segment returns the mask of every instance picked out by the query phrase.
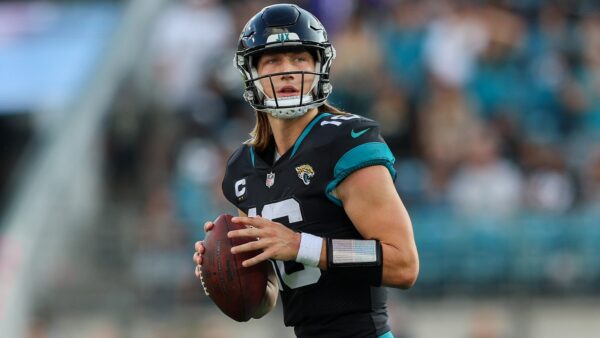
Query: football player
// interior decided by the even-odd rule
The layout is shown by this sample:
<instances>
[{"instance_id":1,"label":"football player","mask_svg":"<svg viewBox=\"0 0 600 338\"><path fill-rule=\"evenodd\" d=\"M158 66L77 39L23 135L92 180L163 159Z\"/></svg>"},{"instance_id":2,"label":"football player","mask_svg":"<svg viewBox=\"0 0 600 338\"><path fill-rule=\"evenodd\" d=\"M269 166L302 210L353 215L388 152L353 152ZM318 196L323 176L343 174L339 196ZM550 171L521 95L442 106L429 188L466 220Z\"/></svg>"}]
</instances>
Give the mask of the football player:
<instances>
[{"instance_id":1,"label":"football player","mask_svg":"<svg viewBox=\"0 0 600 338\"><path fill-rule=\"evenodd\" d=\"M394 186L394 157L381 136L376 122L358 115L343 113L325 102L332 89L329 79L329 72L335 53L324 28L316 17L295 5L281 4L267 7L250 19L240 36L234 63L243 76L245 88L244 98L256 111L256 124L251 136L229 159L222 187L224 195L240 212L232 221L247 225L246 229L229 232L228 237L256 237L255 241L232 248L233 254L259 249L262 253L242 263L247 267L269 259L273 268L263 308L252 317L259 318L273 309L279 292L282 298L285 325L293 326L297 337L393 337L387 319L385 286L406 289L415 283L419 268L418 257L410 218ZM202 242L197 242L194 258L198 278L204 250ZM204 229L209 232L213 226L212 222L207 222Z\"/></svg>"}]
</instances>

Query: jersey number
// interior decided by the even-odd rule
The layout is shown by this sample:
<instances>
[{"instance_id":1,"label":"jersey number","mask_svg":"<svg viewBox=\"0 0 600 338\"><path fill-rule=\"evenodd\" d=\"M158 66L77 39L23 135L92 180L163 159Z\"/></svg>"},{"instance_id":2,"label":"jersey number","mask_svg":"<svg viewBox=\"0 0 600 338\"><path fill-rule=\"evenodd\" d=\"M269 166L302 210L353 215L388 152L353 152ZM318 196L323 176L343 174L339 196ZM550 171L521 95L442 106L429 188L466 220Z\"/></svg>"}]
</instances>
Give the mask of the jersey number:
<instances>
[{"instance_id":1,"label":"jersey number","mask_svg":"<svg viewBox=\"0 0 600 338\"><path fill-rule=\"evenodd\" d=\"M337 115L333 117L331 117L331 120L343 120L345 121L354 119L359 118L359 116L351 114L347 115ZM332 121L324 120L326 121L322 121L320 125L322 126L327 125L332 125L339 126L343 123L339 121Z\"/></svg>"},{"instance_id":2,"label":"jersey number","mask_svg":"<svg viewBox=\"0 0 600 338\"><path fill-rule=\"evenodd\" d=\"M321 270L317 267L312 267L293 262L286 262L275 260L275 266L278 271L280 282L293 289L308 285L315 284L319 279L321 275ZM267 204L262 208L261 216L267 219L272 220L287 216L289 224L299 222L303 220L299 203L294 199L287 199L278 202ZM291 263L301 267L292 272L286 272L286 264L289 265ZM248 212L248 216L253 217L257 216L257 208L251 208Z\"/></svg>"}]
</instances>

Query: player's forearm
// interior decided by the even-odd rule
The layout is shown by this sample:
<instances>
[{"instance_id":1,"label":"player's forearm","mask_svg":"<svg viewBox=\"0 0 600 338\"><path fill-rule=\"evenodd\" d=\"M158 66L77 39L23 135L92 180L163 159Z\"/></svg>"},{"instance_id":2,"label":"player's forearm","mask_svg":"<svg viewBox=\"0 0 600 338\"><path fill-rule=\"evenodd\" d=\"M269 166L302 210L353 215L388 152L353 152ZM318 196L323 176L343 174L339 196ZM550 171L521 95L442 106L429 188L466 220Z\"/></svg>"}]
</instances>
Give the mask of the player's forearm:
<instances>
[{"instance_id":1,"label":"player's forearm","mask_svg":"<svg viewBox=\"0 0 600 338\"><path fill-rule=\"evenodd\" d=\"M405 289L413 286L418 275L419 263L416 247L408 245L401 247L388 243L372 240L351 240L350 244L346 241L339 255L327 253L337 250L333 241L310 235L302 238L314 243L305 247L301 242L300 247L304 247L304 253L299 252L300 263L318 266L321 270L336 269L342 269L341 273L348 273L354 270L358 273L365 272L379 274L380 279L376 277L369 279L374 283L381 283L381 285ZM333 256L345 257L355 261L349 267L346 262L338 263L329 261ZM365 252L372 252L372 257L365 256ZM319 252L318 265L315 260ZM320 252L319 247L314 244L320 242ZM352 254L351 250L356 250L356 254Z\"/></svg>"},{"instance_id":2,"label":"player's forearm","mask_svg":"<svg viewBox=\"0 0 600 338\"><path fill-rule=\"evenodd\" d=\"M394 246L390 244L382 243L383 258L382 281L382 285L392 287L404 289L410 288L415 284L419 270L419 260L416 252L416 248L404 248Z\"/></svg>"}]
</instances>

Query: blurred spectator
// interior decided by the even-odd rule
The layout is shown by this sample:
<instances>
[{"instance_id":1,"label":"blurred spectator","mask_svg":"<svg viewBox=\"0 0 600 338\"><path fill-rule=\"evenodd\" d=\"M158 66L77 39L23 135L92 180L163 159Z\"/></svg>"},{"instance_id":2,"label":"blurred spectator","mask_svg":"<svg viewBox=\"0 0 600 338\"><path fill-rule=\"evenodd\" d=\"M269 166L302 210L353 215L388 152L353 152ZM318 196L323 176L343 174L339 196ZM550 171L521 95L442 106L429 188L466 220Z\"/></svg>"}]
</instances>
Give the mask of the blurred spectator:
<instances>
[{"instance_id":1,"label":"blurred spectator","mask_svg":"<svg viewBox=\"0 0 600 338\"><path fill-rule=\"evenodd\" d=\"M528 69L521 71L517 70L517 74L521 74L518 79L525 85L524 99L521 105L521 118L527 134L550 141L555 141L572 130L574 123L566 112L561 95L564 85L568 79L571 65L574 61L573 52L577 42L572 32L564 6L557 2L544 2L539 12L539 16L527 33L527 43L524 49Z\"/></svg>"},{"instance_id":2,"label":"blurred spectator","mask_svg":"<svg viewBox=\"0 0 600 338\"><path fill-rule=\"evenodd\" d=\"M583 204L585 208L595 211L600 211L600 150L597 146L594 152L590 152L583 169L582 181L583 197Z\"/></svg>"},{"instance_id":3,"label":"blurred spectator","mask_svg":"<svg viewBox=\"0 0 600 338\"><path fill-rule=\"evenodd\" d=\"M466 156L456 175L451 180L449 191L449 198L453 206L462 214L472 216L481 216L502 217L514 215L519 211L521 200L522 181L521 176L516 167L500 156L499 151L499 140L492 130L481 128L474 131L466 141L468 147Z\"/></svg>"},{"instance_id":4,"label":"blurred spectator","mask_svg":"<svg viewBox=\"0 0 600 338\"><path fill-rule=\"evenodd\" d=\"M431 196L428 185L430 182L429 172L427 167L419 158L399 158L395 164L397 172L397 178L395 182L396 187L403 201L409 209L412 207L418 207L433 202L444 202L439 200L435 201ZM442 195L438 197L442 200Z\"/></svg>"},{"instance_id":5,"label":"blurred spectator","mask_svg":"<svg viewBox=\"0 0 600 338\"><path fill-rule=\"evenodd\" d=\"M382 28L381 39L381 46L385 61L385 68L389 70L387 76L391 77L397 84L406 88L410 95L419 95L425 83L423 54L424 42L428 17L427 5L422 2L416 1L399 1L393 3L392 7L389 12L389 16Z\"/></svg>"},{"instance_id":6,"label":"blurred spectator","mask_svg":"<svg viewBox=\"0 0 600 338\"><path fill-rule=\"evenodd\" d=\"M428 31L425 42L425 61L429 70L434 77L445 86L462 87L471 77L476 69L476 62L477 58L487 45L489 37L489 33L480 18L466 10L452 7L448 5L443 7L443 14L429 24Z\"/></svg>"},{"instance_id":7,"label":"blurred spectator","mask_svg":"<svg viewBox=\"0 0 600 338\"><path fill-rule=\"evenodd\" d=\"M111 108L113 115L106 125L106 155L108 159L106 172L108 181L115 187L113 198L117 200L121 198L133 198L136 191L137 185L132 183L136 182L140 179L139 172L142 157L140 149L143 144L143 136L147 126L146 122L148 117L140 106L140 98L130 77L126 77L117 91L113 100Z\"/></svg>"},{"instance_id":8,"label":"blurred spectator","mask_svg":"<svg viewBox=\"0 0 600 338\"><path fill-rule=\"evenodd\" d=\"M363 10L363 11L373 7L373 1L355 0L331 0L327 1L317 0L301 0L299 1L293 1L293 3L297 3L299 6L308 10L312 13L316 15L326 28L329 35L333 36L344 30L353 13Z\"/></svg>"},{"instance_id":9,"label":"blurred spectator","mask_svg":"<svg viewBox=\"0 0 600 338\"><path fill-rule=\"evenodd\" d=\"M487 5L467 10L466 17L478 23L484 31L486 36L486 44L479 52L476 70L468 80L466 84L469 94L476 99L479 106L479 115L488 120L507 115L519 119L525 114L530 114L531 107L523 106L529 103L530 98L527 77L523 72L520 55L520 48L524 41L524 24L520 17L506 10Z\"/></svg>"},{"instance_id":10,"label":"blurred spectator","mask_svg":"<svg viewBox=\"0 0 600 338\"><path fill-rule=\"evenodd\" d=\"M522 162L526 174L524 193L525 205L532 210L545 212L554 214L559 213L563 213L570 209L575 201L576 195L574 179L568 170L564 158L558 150L545 145L528 143L523 145Z\"/></svg>"},{"instance_id":11,"label":"blurred spectator","mask_svg":"<svg viewBox=\"0 0 600 338\"><path fill-rule=\"evenodd\" d=\"M202 92L205 77L208 70L207 63L225 48L231 47L231 41L235 40L233 36L233 22L230 14L219 0L181 0L170 5L159 19L152 39L150 52L152 56L153 80L156 84L155 92L160 104L170 111L177 111L181 109L188 109Z\"/></svg>"},{"instance_id":12,"label":"blurred spectator","mask_svg":"<svg viewBox=\"0 0 600 338\"><path fill-rule=\"evenodd\" d=\"M576 77L578 84L574 89L580 93L573 93L579 100L577 102L580 109L581 119L580 130L597 136L600 131L600 17L597 15L588 17L580 23L578 28L582 38L582 53L583 63L581 68L577 70Z\"/></svg>"},{"instance_id":13,"label":"blurred spectator","mask_svg":"<svg viewBox=\"0 0 600 338\"><path fill-rule=\"evenodd\" d=\"M444 200L446 193L446 187L451 174L464 155L468 144L465 137L475 129L479 124L475 108L473 103L460 88L449 86L437 81L434 76L432 80L430 97L427 97L419 111L418 122L419 141L422 147L422 156L429 170L428 199L432 202Z\"/></svg>"},{"instance_id":14,"label":"blurred spectator","mask_svg":"<svg viewBox=\"0 0 600 338\"><path fill-rule=\"evenodd\" d=\"M341 109L362 115L369 115L370 107L373 101L375 93L375 87L371 85L377 82L372 80L379 76L382 64L381 48L376 34L366 22L361 12L355 11L347 23L345 29L341 30L339 35L333 37L333 44L338 52L332 67L332 81L334 88L332 102L340 102Z\"/></svg>"},{"instance_id":15,"label":"blurred spectator","mask_svg":"<svg viewBox=\"0 0 600 338\"><path fill-rule=\"evenodd\" d=\"M222 165L220 153L216 146L209 141L201 139L188 139L183 145L176 161L176 167L173 179L173 191L177 216L177 220L181 221L188 229L190 246L196 241L204 238L203 224L207 220L215 219L219 215L218 198L219 193L213 188L220 184L221 176L219 169Z\"/></svg>"},{"instance_id":16,"label":"blurred spectator","mask_svg":"<svg viewBox=\"0 0 600 338\"><path fill-rule=\"evenodd\" d=\"M399 87L387 76L382 75L380 81L375 87L377 88L374 103L371 109L371 117L380 123L381 133L393 152L398 156L405 157L409 155L414 155L411 148L415 146L412 141L413 130L411 130L415 123L415 115L412 111L409 100L409 96L404 89ZM401 149L404 153L398 153Z\"/></svg>"}]
</instances>

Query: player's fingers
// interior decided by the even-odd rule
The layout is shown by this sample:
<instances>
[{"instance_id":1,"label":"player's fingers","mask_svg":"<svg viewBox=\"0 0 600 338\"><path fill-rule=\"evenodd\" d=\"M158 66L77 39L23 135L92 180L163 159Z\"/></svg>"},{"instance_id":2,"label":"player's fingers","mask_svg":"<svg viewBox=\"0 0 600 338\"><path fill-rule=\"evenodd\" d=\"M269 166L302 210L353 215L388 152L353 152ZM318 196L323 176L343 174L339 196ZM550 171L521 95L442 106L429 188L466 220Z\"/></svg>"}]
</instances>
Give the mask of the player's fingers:
<instances>
[{"instance_id":1,"label":"player's fingers","mask_svg":"<svg viewBox=\"0 0 600 338\"><path fill-rule=\"evenodd\" d=\"M196 264L197 265L201 265L202 263L202 255L201 255L197 252L195 252L193 256L193 260Z\"/></svg>"},{"instance_id":2,"label":"player's fingers","mask_svg":"<svg viewBox=\"0 0 600 338\"><path fill-rule=\"evenodd\" d=\"M254 217L237 216L232 218L232 222L237 223L248 225L258 228L261 228L269 224L271 221L266 219L259 216L255 217Z\"/></svg>"},{"instance_id":3,"label":"player's fingers","mask_svg":"<svg viewBox=\"0 0 600 338\"><path fill-rule=\"evenodd\" d=\"M197 241L195 244L195 249L199 254L203 254L205 249L204 246L203 241Z\"/></svg>"},{"instance_id":4,"label":"player's fingers","mask_svg":"<svg viewBox=\"0 0 600 338\"><path fill-rule=\"evenodd\" d=\"M250 259L243 261L242 264L243 267L250 267L260 263L270 258L270 253L266 252L264 252Z\"/></svg>"},{"instance_id":5,"label":"player's fingers","mask_svg":"<svg viewBox=\"0 0 600 338\"><path fill-rule=\"evenodd\" d=\"M229 231L227 235L229 237L227 238L248 237L252 237L254 238L261 237L261 232L259 229L255 228L247 228L245 229L244 229Z\"/></svg>"},{"instance_id":6,"label":"player's fingers","mask_svg":"<svg viewBox=\"0 0 600 338\"><path fill-rule=\"evenodd\" d=\"M265 242L266 241L251 241L231 248L231 253L233 254L237 254L242 252L253 251L257 250L262 249L268 246Z\"/></svg>"},{"instance_id":7,"label":"player's fingers","mask_svg":"<svg viewBox=\"0 0 600 338\"><path fill-rule=\"evenodd\" d=\"M195 274L197 278L201 278L202 274L201 269L201 265L196 265L195 270Z\"/></svg>"},{"instance_id":8,"label":"player's fingers","mask_svg":"<svg viewBox=\"0 0 600 338\"><path fill-rule=\"evenodd\" d=\"M206 232L212 230L213 226L214 228L214 223L210 221L208 221L204 223L204 231Z\"/></svg>"}]
</instances>

